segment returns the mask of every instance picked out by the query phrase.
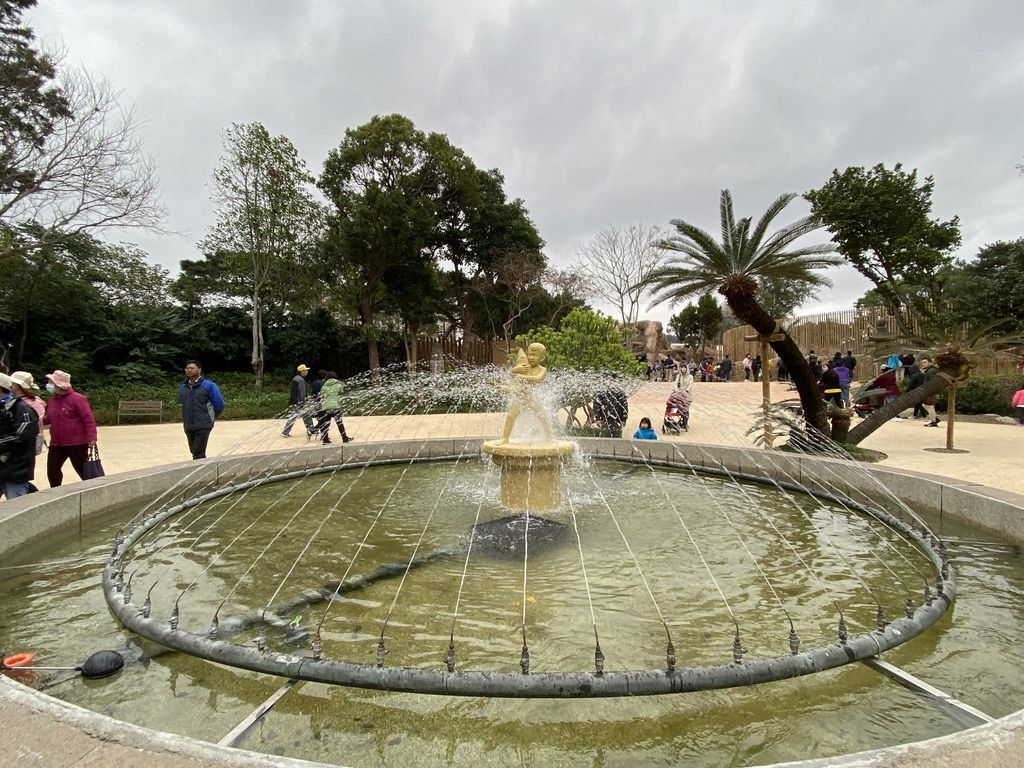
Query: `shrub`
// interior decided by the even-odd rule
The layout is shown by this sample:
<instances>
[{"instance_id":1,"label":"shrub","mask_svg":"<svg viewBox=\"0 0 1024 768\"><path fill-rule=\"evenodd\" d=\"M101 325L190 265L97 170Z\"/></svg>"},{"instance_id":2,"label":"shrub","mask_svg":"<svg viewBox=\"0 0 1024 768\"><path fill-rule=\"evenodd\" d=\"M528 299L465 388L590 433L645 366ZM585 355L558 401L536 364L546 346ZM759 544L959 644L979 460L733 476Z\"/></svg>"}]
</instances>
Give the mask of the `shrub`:
<instances>
[{"instance_id":1,"label":"shrub","mask_svg":"<svg viewBox=\"0 0 1024 768\"><path fill-rule=\"evenodd\" d=\"M1013 410L1010 405L1013 393L1024 386L1024 376L1017 374L1005 374L973 377L969 378L962 387L958 387L956 397L956 409L958 413L971 414L990 414L1011 415ZM944 392L939 399L938 410L947 410L947 397Z\"/></svg>"}]
</instances>

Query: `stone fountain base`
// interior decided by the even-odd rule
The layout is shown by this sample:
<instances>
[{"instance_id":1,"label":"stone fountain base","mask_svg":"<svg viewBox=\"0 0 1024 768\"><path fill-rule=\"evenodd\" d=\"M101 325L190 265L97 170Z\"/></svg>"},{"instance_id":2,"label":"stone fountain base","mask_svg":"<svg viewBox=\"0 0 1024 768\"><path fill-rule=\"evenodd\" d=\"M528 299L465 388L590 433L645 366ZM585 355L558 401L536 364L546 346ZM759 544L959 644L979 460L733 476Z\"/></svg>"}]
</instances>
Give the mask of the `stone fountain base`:
<instances>
[{"instance_id":1,"label":"stone fountain base","mask_svg":"<svg viewBox=\"0 0 1024 768\"><path fill-rule=\"evenodd\" d=\"M576 443L568 441L555 441L540 443L505 443L496 440L483 443L482 448L501 469L501 503L504 508L518 511L537 512L557 509L560 505L560 467L577 449Z\"/></svg>"}]
</instances>

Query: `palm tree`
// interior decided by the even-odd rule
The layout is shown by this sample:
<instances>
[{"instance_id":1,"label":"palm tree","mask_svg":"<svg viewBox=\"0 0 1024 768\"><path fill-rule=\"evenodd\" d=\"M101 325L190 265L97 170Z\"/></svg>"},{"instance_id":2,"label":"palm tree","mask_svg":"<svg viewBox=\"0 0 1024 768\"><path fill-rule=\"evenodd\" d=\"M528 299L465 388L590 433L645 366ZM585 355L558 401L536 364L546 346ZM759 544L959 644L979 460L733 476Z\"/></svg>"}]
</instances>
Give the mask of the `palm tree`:
<instances>
[{"instance_id":1,"label":"palm tree","mask_svg":"<svg viewBox=\"0 0 1024 768\"><path fill-rule=\"evenodd\" d=\"M774 219L797 195L793 193L783 194L773 202L753 228L751 218L735 219L730 191L722 190L720 199L721 243L705 231L683 220L670 222L678 234L663 241L660 246L673 253L643 283L653 289L653 303L676 302L715 290L722 294L734 315L762 336L778 338L769 342L790 373L798 391L806 424L824 435L829 435L827 408L819 393L816 381L801 351L785 329L761 307L756 298L760 280L777 279L797 281L812 286L831 286L830 281L813 271L842 263L842 258L834 255L835 245L831 243L798 247L792 246L797 240L823 226L808 216L769 234L768 229Z\"/></svg>"}]
</instances>

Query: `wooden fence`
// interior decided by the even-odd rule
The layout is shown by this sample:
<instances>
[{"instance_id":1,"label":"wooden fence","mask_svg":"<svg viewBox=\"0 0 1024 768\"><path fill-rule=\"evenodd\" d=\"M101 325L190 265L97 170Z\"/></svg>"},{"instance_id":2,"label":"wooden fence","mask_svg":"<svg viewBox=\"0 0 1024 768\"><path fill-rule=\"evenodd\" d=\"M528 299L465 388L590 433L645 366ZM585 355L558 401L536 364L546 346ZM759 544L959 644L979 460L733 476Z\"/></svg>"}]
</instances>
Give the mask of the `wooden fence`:
<instances>
[{"instance_id":1,"label":"wooden fence","mask_svg":"<svg viewBox=\"0 0 1024 768\"><path fill-rule=\"evenodd\" d=\"M436 352L448 358L462 360L464 351L466 355L466 362L472 365L504 365L507 358L506 352L503 345L498 342L489 342L476 338L466 340L462 338L435 336L420 336L417 340L417 356L419 361L429 361Z\"/></svg>"},{"instance_id":2,"label":"wooden fence","mask_svg":"<svg viewBox=\"0 0 1024 768\"><path fill-rule=\"evenodd\" d=\"M844 353L852 351L858 361L858 375L870 371L877 372L882 361L874 359L871 337L880 332L897 334L898 330L895 319L885 310L876 308L837 311L794 318L786 324L789 334L805 354L813 349L821 360L828 360L837 351ZM723 335L723 353L728 353L734 361L741 361L746 354L760 354L760 344L754 341L746 341L745 337L754 335L753 328L745 325L727 330ZM974 375L1007 374L1016 372L1024 349L1017 348L1016 353L977 357ZM905 349L895 343L891 352L901 353Z\"/></svg>"}]
</instances>

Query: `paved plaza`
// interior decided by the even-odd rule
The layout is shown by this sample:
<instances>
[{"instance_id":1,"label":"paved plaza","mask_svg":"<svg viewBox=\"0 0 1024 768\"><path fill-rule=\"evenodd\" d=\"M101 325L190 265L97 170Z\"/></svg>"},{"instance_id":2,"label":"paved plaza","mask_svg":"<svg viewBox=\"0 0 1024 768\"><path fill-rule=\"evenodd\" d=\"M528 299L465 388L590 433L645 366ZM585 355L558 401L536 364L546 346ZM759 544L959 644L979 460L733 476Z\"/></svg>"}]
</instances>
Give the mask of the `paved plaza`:
<instances>
[{"instance_id":1,"label":"paved plaza","mask_svg":"<svg viewBox=\"0 0 1024 768\"><path fill-rule=\"evenodd\" d=\"M936 474L1024 494L1024 478L1020 457L1024 455L1024 427L1015 424L956 422L954 447L968 451L960 454L935 453L925 449L945 447L945 422L937 429L924 427L921 420L890 420L860 445L887 454L881 465ZM658 434L661 440L753 447L752 438L744 433L754 423L761 401L762 385L748 382L695 383L689 431L679 436ZM106 472L110 474L188 460L189 454L180 422L99 428L99 445ZM504 415L500 413L479 414L403 415L345 418L347 431L361 442L436 437L465 437L498 436ZM220 421L212 433L207 455L297 449L316 445L306 440L301 420L297 422L290 438L281 437L282 420ZM657 429L660 425L672 383L648 382L630 398L629 421L623 435L631 435L642 416L649 416ZM787 384L772 382L772 402L796 398ZM45 468L39 461L36 473L37 486L46 487ZM69 465L65 465L65 482L77 479ZM231 392L225 392L229 410Z\"/></svg>"}]
</instances>

